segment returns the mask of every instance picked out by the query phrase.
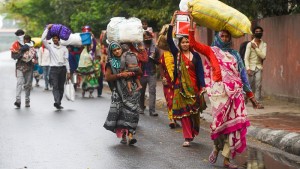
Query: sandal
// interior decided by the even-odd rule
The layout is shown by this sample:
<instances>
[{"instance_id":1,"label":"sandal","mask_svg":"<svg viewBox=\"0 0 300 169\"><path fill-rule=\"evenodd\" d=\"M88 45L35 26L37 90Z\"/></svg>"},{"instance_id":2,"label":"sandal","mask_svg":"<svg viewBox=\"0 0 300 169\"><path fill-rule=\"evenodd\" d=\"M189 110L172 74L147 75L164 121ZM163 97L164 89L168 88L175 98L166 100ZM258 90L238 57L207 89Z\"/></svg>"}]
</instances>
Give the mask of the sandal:
<instances>
[{"instance_id":1,"label":"sandal","mask_svg":"<svg viewBox=\"0 0 300 169\"><path fill-rule=\"evenodd\" d=\"M169 125L170 128L173 129L177 126L176 125L174 122L170 122Z\"/></svg>"},{"instance_id":2,"label":"sandal","mask_svg":"<svg viewBox=\"0 0 300 169\"><path fill-rule=\"evenodd\" d=\"M135 144L135 143L138 141L134 138L131 139L130 138L128 144L131 145Z\"/></svg>"},{"instance_id":3,"label":"sandal","mask_svg":"<svg viewBox=\"0 0 300 169\"><path fill-rule=\"evenodd\" d=\"M219 151L213 150L210 155L209 158L209 162L212 164L216 163L218 156ZM218 153L215 153L216 152Z\"/></svg>"},{"instance_id":4,"label":"sandal","mask_svg":"<svg viewBox=\"0 0 300 169\"><path fill-rule=\"evenodd\" d=\"M133 139L133 134L129 133L128 138L129 138L128 143L130 145L132 145L136 143L137 141L134 137Z\"/></svg>"},{"instance_id":5,"label":"sandal","mask_svg":"<svg viewBox=\"0 0 300 169\"><path fill-rule=\"evenodd\" d=\"M238 169L238 166L231 163L227 163L229 164L224 164L224 168L234 169Z\"/></svg>"},{"instance_id":6,"label":"sandal","mask_svg":"<svg viewBox=\"0 0 300 169\"><path fill-rule=\"evenodd\" d=\"M190 141L184 141L183 145L181 146L186 147L190 147Z\"/></svg>"},{"instance_id":7,"label":"sandal","mask_svg":"<svg viewBox=\"0 0 300 169\"><path fill-rule=\"evenodd\" d=\"M255 109L264 109L264 106L260 103L257 102L255 106L254 104L253 107Z\"/></svg>"}]
</instances>

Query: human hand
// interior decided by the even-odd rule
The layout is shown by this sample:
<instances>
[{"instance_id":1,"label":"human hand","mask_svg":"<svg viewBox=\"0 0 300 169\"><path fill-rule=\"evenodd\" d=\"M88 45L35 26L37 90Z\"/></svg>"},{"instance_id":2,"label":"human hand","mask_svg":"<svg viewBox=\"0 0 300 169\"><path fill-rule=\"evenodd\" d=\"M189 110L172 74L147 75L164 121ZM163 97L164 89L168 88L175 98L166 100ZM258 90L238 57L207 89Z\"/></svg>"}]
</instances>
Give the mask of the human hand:
<instances>
[{"instance_id":1,"label":"human hand","mask_svg":"<svg viewBox=\"0 0 300 169\"><path fill-rule=\"evenodd\" d=\"M177 13L178 15L178 10L176 10L173 14L172 19L170 25L174 25L175 20Z\"/></svg>"},{"instance_id":2,"label":"human hand","mask_svg":"<svg viewBox=\"0 0 300 169\"><path fill-rule=\"evenodd\" d=\"M167 79L164 77L162 77L162 83L163 85L167 85Z\"/></svg>"},{"instance_id":3,"label":"human hand","mask_svg":"<svg viewBox=\"0 0 300 169\"><path fill-rule=\"evenodd\" d=\"M247 72L248 75L252 76L253 73L252 70L248 69Z\"/></svg>"},{"instance_id":4,"label":"human hand","mask_svg":"<svg viewBox=\"0 0 300 169\"><path fill-rule=\"evenodd\" d=\"M49 29L50 30L53 25L54 24L48 24L47 29Z\"/></svg>"},{"instance_id":5,"label":"human hand","mask_svg":"<svg viewBox=\"0 0 300 169\"><path fill-rule=\"evenodd\" d=\"M67 73L67 80L70 80L71 78L71 77L70 73Z\"/></svg>"},{"instance_id":6,"label":"human hand","mask_svg":"<svg viewBox=\"0 0 300 169\"><path fill-rule=\"evenodd\" d=\"M257 48L257 45L255 43L251 42L251 46L253 49Z\"/></svg>"}]
</instances>

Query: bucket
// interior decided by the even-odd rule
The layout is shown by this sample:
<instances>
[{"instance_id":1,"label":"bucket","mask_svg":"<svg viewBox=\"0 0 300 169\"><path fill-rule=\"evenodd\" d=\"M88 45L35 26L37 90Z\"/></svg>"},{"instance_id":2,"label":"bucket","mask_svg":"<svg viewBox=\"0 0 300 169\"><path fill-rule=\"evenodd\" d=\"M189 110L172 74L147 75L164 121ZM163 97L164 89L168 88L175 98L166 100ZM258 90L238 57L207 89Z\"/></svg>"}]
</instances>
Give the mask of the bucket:
<instances>
[{"instance_id":1,"label":"bucket","mask_svg":"<svg viewBox=\"0 0 300 169\"><path fill-rule=\"evenodd\" d=\"M90 45L91 43L91 33L87 32L85 33L80 33L81 41L82 41L82 45Z\"/></svg>"}]
</instances>

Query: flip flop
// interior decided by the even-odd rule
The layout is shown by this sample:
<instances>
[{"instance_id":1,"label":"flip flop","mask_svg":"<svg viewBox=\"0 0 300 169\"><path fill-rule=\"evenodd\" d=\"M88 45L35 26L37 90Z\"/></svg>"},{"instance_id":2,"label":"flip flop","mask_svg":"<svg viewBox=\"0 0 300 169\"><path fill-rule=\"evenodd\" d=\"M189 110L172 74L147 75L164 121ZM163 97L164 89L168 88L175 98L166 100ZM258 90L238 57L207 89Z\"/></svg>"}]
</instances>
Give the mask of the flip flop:
<instances>
[{"instance_id":1,"label":"flip flop","mask_svg":"<svg viewBox=\"0 0 300 169\"><path fill-rule=\"evenodd\" d=\"M137 141L135 138L131 138L133 139L130 139L128 144L131 145L135 144Z\"/></svg>"},{"instance_id":2,"label":"flip flop","mask_svg":"<svg viewBox=\"0 0 300 169\"><path fill-rule=\"evenodd\" d=\"M209 162L212 164L216 163L218 157L218 153L219 153L218 151L216 155L215 152L215 150L213 150L210 155L209 158ZM225 165L224 164L224 166L225 166Z\"/></svg>"},{"instance_id":3,"label":"flip flop","mask_svg":"<svg viewBox=\"0 0 300 169\"><path fill-rule=\"evenodd\" d=\"M227 164L224 164L224 168L234 169L238 169L238 166L231 163Z\"/></svg>"},{"instance_id":4,"label":"flip flop","mask_svg":"<svg viewBox=\"0 0 300 169\"><path fill-rule=\"evenodd\" d=\"M181 146L186 147L190 147L190 142L188 141L184 141L183 145Z\"/></svg>"},{"instance_id":5,"label":"flip flop","mask_svg":"<svg viewBox=\"0 0 300 169\"><path fill-rule=\"evenodd\" d=\"M176 125L174 122L170 122L169 125L170 128L173 129L177 126Z\"/></svg>"}]
</instances>

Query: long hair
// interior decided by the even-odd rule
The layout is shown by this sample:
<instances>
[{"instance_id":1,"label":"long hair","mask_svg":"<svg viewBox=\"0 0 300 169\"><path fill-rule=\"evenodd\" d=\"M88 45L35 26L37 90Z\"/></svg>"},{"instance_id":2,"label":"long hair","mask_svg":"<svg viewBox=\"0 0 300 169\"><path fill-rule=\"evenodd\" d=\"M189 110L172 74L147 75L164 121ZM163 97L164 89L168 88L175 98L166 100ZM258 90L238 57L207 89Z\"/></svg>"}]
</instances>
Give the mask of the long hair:
<instances>
[{"instance_id":1,"label":"long hair","mask_svg":"<svg viewBox=\"0 0 300 169\"><path fill-rule=\"evenodd\" d=\"M178 46L180 50L180 52L181 50L182 52L181 43L184 38L188 40L189 40L189 37L185 35L184 35L178 38Z\"/></svg>"}]
</instances>

